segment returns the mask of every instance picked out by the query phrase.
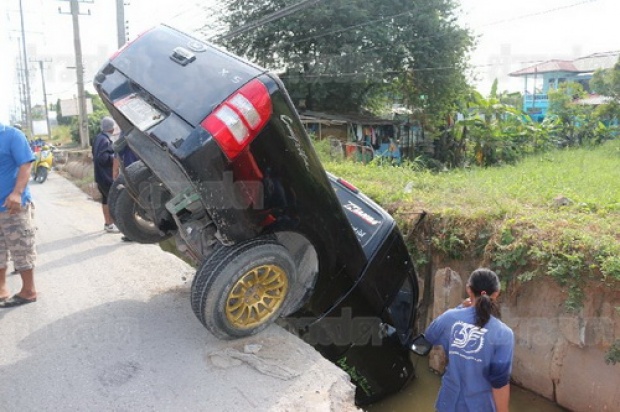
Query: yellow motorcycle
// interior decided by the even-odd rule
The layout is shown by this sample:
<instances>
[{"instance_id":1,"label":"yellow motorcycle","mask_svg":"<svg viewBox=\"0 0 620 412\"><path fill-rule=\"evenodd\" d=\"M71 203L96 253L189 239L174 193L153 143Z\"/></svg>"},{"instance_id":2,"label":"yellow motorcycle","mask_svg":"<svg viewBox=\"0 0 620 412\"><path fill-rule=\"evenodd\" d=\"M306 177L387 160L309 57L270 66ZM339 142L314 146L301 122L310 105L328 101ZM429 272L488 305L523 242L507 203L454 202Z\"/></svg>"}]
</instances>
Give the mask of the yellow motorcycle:
<instances>
[{"instance_id":1,"label":"yellow motorcycle","mask_svg":"<svg viewBox=\"0 0 620 412\"><path fill-rule=\"evenodd\" d=\"M32 168L32 172L34 181L42 184L46 181L48 174L52 167L53 163L53 153L48 145L42 147L40 151L36 153L34 163Z\"/></svg>"}]
</instances>

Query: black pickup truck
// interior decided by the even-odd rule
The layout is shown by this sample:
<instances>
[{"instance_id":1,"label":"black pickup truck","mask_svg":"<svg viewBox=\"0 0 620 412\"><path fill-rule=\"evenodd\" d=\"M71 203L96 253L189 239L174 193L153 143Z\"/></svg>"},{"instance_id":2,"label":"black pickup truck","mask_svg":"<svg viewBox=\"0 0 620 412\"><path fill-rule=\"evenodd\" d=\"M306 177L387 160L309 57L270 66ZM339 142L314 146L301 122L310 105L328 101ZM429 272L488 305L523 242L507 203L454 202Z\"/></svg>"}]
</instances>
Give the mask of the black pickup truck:
<instances>
[{"instance_id":1,"label":"black pickup truck","mask_svg":"<svg viewBox=\"0 0 620 412\"><path fill-rule=\"evenodd\" d=\"M357 387L356 403L367 404L401 389L414 375L410 354L418 294L416 274L402 236L390 215L349 183L325 172L282 82L272 73L228 52L164 25L151 29L115 53L97 73L93 84L124 134L118 146L128 145L141 160L125 167L109 198L118 226L131 239L152 244L171 237L178 251L197 266L197 271L191 287L191 308L202 324L218 338L233 339L257 333L276 321L316 347L323 355L348 372Z\"/></svg>"}]
</instances>

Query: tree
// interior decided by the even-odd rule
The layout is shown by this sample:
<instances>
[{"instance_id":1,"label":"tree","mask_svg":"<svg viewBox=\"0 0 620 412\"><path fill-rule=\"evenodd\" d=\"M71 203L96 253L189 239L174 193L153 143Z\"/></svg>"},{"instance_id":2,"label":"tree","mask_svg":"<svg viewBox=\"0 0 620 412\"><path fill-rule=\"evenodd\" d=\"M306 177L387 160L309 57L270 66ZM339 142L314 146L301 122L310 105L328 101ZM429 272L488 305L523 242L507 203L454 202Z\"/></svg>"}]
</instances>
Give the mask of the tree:
<instances>
[{"instance_id":1,"label":"tree","mask_svg":"<svg viewBox=\"0 0 620 412\"><path fill-rule=\"evenodd\" d=\"M498 84L498 80L499 79L495 78L491 88L491 91L489 95L489 98L497 98Z\"/></svg>"},{"instance_id":2,"label":"tree","mask_svg":"<svg viewBox=\"0 0 620 412\"><path fill-rule=\"evenodd\" d=\"M609 102L600 106L596 109L595 114L608 124L620 121L620 58L613 68L604 70L597 70L590 82L590 86L593 91L597 93L612 98Z\"/></svg>"},{"instance_id":3,"label":"tree","mask_svg":"<svg viewBox=\"0 0 620 412\"><path fill-rule=\"evenodd\" d=\"M549 91L549 115L557 117L560 121L563 141L561 143L562 146L569 146L595 143L599 143L610 138L610 131L601 120L593 106L580 104L576 102L587 95L581 84L574 82L568 82L560 85L557 90Z\"/></svg>"},{"instance_id":4,"label":"tree","mask_svg":"<svg viewBox=\"0 0 620 412\"><path fill-rule=\"evenodd\" d=\"M595 72L590 82L590 86L593 91L602 95L610 97L616 101L620 101L620 58L613 68L609 69L600 69Z\"/></svg>"},{"instance_id":5,"label":"tree","mask_svg":"<svg viewBox=\"0 0 620 412\"><path fill-rule=\"evenodd\" d=\"M519 109L503 103L496 97L485 98L477 92L472 91L468 100L464 119L456 123L458 138L467 142L470 148L471 162L479 166L489 166L501 163L513 163L525 154L537 150L537 139L540 135L533 130L531 120Z\"/></svg>"},{"instance_id":6,"label":"tree","mask_svg":"<svg viewBox=\"0 0 620 412\"><path fill-rule=\"evenodd\" d=\"M586 106L575 104L576 100L585 97L586 94L581 84L574 82L564 82L555 90L550 90L548 94L549 98L549 104L548 115L557 117L560 121L562 125L562 132L563 141L561 145L571 146L579 144L579 135L578 131L579 125L579 119L586 117L588 108Z\"/></svg>"},{"instance_id":7,"label":"tree","mask_svg":"<svg viewBox=\"0 0 620 412\"><path fill-rule=\"evenodd\" d=\"M511 106L518 110L522 110L523 102L523 95L519 92L515 92L503 91L498 97L499 101L503 104Z\"/></svg>"},{"instance_id":8,"label":"tree","mask_svg":"<svg viewBox=\"0 0 620 412\"><path fill-rule=\"evenodd\" d=\"M225 42L226 47L261 65L278 72L296 104L310 109L349 112L372 108L375 99L390 93L399 94L409 106L424 107L439 117L454 108L459 95L467 87L464 72L466 68L465 58L473 43L471 33L456 24L455 0L331 0L320 2L314 7L270 23ZM239 27L297 2L299 0L231 0L224 20L232 27Z\"/></svg>"}]
</instances>

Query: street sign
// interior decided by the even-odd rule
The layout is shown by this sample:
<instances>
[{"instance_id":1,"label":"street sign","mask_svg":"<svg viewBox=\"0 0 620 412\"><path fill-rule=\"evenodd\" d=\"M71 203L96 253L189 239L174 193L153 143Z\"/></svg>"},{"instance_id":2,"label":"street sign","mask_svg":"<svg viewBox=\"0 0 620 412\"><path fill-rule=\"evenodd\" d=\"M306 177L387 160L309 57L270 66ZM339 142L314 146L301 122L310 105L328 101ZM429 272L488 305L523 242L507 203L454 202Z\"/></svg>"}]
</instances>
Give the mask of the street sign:
<instances>
[{"instance_id":1,"label":"street sign","mask_svg":"<svg viewBox=\"0 0 620 412\"><path fill-rule=\"evenodd\" d=\"M71 116L78 116L78 99L61 99L60 102L61 115L64 117ZM92 101L91 99L86 99L87 114L91 114L93 112Z\"/></svg>"}]
</instances>

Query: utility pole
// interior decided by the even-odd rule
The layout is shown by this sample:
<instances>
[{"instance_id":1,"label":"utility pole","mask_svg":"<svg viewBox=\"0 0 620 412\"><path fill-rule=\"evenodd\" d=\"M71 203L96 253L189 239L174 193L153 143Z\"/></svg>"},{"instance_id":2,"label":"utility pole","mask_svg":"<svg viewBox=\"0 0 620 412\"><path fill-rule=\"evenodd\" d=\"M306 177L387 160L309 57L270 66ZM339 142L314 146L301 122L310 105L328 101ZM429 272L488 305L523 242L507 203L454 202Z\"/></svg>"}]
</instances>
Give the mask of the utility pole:
<instances>
[{"instance_id":1,"label":"utility pole","mask_svg":"<svg viewBox=\"0 0 620 412\"><path fill-rule=\"evenodd\" d=\"M26 108L27 102L26 104L25 89L23 79L23 70L22 68L23 64L22 55L21 57L22 52L20 47L19 57L16 61L16 73L18 82L19 100L20 103L19 108L19 123L23 124L25 129L25 118Z\"/></svg>"},{"instance_id":2,"label":"utility pole","mask_svg":"<svg viewBox=\"0 0 620 412\"><path fill-rule=\"evenodd\" d=\"M118 47L121 48L125 44L127 40L126 27L125 15L124 6L126 5L125 0L116 0L117 34L117 39Z\"/></svg>"},{"instance_id":3,"label":"utility pole","mask_svg":"<svg viewBox=\"0 0 620 412\"><path fill-rule=\"evenodd\" d=\"M47 58L49 59L39 60L33 59L32 61L40 63L39 64L41 74L42 84L43 97L45 108L45 114L47 129L48 140L51 140L51 128L49 116L49 109L47 99L46 86L44 72L44 62L51 62L51 59Z\"/></svg>"},{"instance_id":4,"label":"utility pole","mask_svg":"<svg viewBox=\"0 0 620 412\"><path fill-rule=\"evenodd\" d=\"M84 71L81 47L81 43L79 27L79 21L78 17L80 14L78 0L68 0L70 3L70 13L72 16L74 40L74 44L76 64L76 71L78 91L78 118L81 147L86 149L89 145L88 117L84 87ZM59 12L62 14L68 14L62 12L59 7ZM79 2L87 2L83 0ZM90 9L88 13L90 16ZM93 3L91 1L87 3Z\"/></svg>"},{"instance_id":5,"label":"utility pole","mask_svg":"<svg viewBox=\"0 0 620 412\"><path fill-rule=\"evenodd\" d=\"M21 37L23 58L24 78L25 82L24 83L25 91L24 89L25 99L25 103L26 127L31 138L33 131L32 122L30 89L29 78L28 63L26 45L25 36L24 17L22 4L22 0L19 0L20 13L21 31Z\"/></svg>"}]
</instances>

